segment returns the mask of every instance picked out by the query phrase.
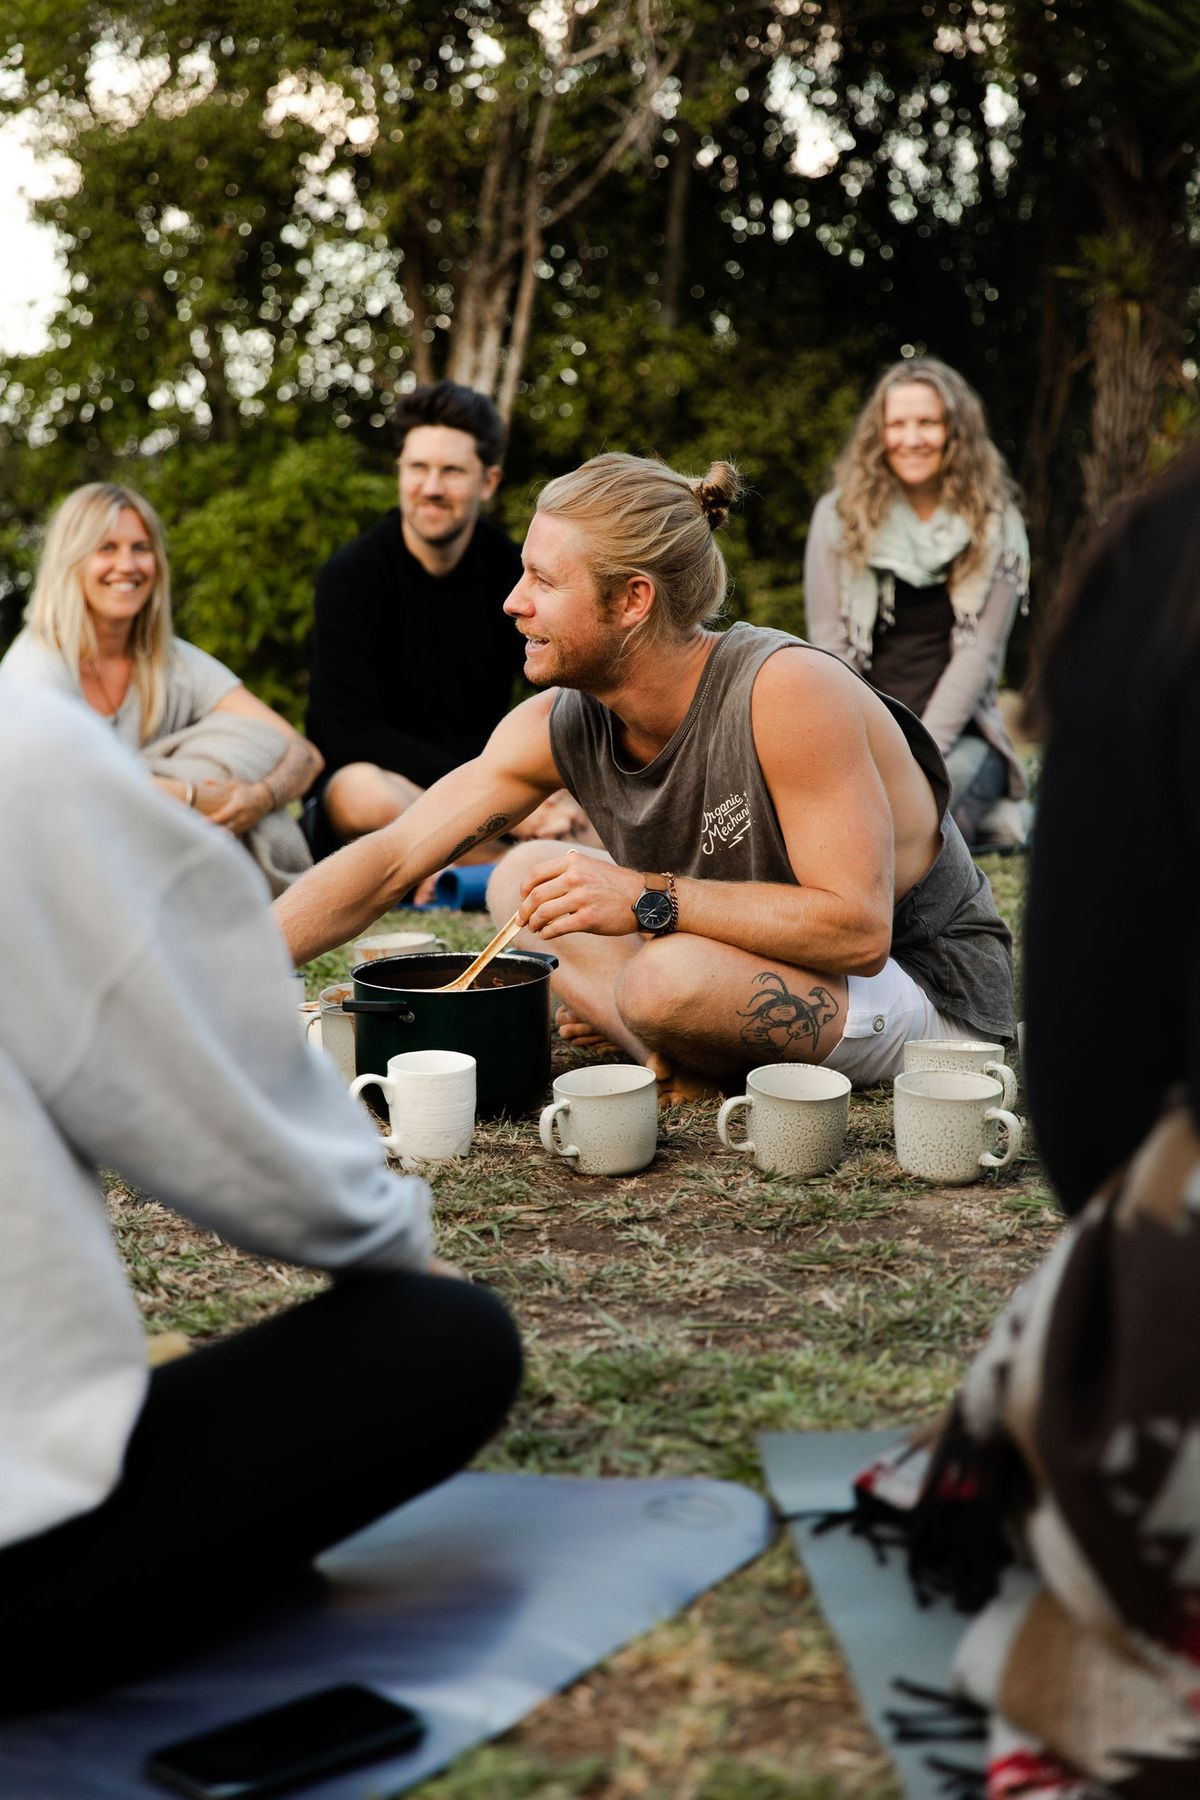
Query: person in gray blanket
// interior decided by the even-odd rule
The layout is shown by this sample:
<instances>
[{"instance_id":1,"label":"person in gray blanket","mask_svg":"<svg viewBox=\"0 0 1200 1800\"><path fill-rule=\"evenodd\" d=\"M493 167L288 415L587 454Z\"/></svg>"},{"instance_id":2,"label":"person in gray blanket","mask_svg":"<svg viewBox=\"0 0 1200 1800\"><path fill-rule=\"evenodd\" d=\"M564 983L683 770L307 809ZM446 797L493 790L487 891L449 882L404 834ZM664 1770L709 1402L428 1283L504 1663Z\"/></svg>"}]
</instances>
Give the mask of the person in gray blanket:
<instances>
[{"instance_id":1,"label":"person in gray blanket","mask_svg":"<svg viewBox=\"0 0 1200 1800\"><path fill-rule=\"evenodd\" d=\"M321 1550L457 1471L500 1425L521 1374L518 1333L499 1301L433 1259L426 1183L388 1172L376 1131L299 1029L287 957L253 866L228 835L156 790L127 748L77 701L0 673L0 934L7 960L0 1030L0 1575L5 1647L0 1657L0 1713L26 1713L157 1668L291 1590ZM328 1272L334 1280L314 1297L151 1371L135 1296L105 1211L100 1171L116 1172L129 1190L254 1253Z\"/></svg>"},{"instance_id":2,"label":"person in gray blanket","mask_svg":"<svg viewBox=\"0 0 1200 1800\"><path fill-rule=\"evenodd\" d=\"M606 453L544 487L523 548L523 575L505 605L525 640L525 674L540 691L498 725L482 754L439 781L396 823L353 844L300 879L275 905L297 962L353 935L423 875L526 816L561 784L582 805L605 847L600 853L535 842L512 849L493 877L488 904L500 919L518 907L529 938L558 954L559 1029L582 1043L603 1037L640 1062L654 1062L667 1098L740 1079L750 1065L785 1060L823 1063L865 1086L897 1074L909 1038L1013 1036L1011 945L988 888L947 811L950 788L941 754L920 721L832 656L783 633L741 623L720 634L711 628L725 598L726 569L714 536L737 490L733 469L720 463L695 482L652 460Z\"/></svg>"},{"instance_id":3,"label":"person in gray blanket","mask_svg":"<svg viewBox=\"0 0 1200 1800\"><path fill-rule=\"evenodd\" d=\"M80 696L123 740L141 753L160 789L197 810L243 840L277 894L312 860L298 825L284 809L305 791L322 766L321 754L280 715L248 691L238 676L210 655L173 634L169 569L161 523L147 499L128 487L97 481L74 490L51 517L24 626L2 662L6 674Z\"/></svg>"}]
</instances>

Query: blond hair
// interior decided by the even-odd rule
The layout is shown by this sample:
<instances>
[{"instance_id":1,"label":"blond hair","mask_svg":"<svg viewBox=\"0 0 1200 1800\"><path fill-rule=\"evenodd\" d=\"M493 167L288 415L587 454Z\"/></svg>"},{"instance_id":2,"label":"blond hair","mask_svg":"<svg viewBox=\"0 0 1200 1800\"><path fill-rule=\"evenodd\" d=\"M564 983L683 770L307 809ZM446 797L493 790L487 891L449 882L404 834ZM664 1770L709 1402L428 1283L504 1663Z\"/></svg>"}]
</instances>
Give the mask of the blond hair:
<instances>
[{"instance_id":1,"label":"blond hair","mask_svg":"<svg viewBox=\"0 0 1200 1800\"><path fill-rule=\"evenodd\" d=\"M742 489L736 470L727 462L713 463L704 477L689 479L658 460L621 453L605 453L547 484L537 499L537 511L562 517L583 528L587 535L586 557L605 603L634 575L647 576L655 585L656 603L644 624L643 637L655 640L681 638L718 618L728 589L728 576L723 556L713 538Z\"/></svg>"},{"instance_id":2,"label":"blond hair","mask_svg":"<svg viewBox=\"0 0 1200 1800\"><path fill-rule=\"evenodd\" d=\"M838 489L837 510L843 529L844 555L853 566L865 568L876 529L903 489L887 464L884 430L885 396L896 387L919 383L933 387L942 402L947 436L940 471L939 505L964 520L972 539L948 571L951 584L971 569L983 553L988 515L1001 510L1014 498L1015 488L1000 452L989 437L983 405L978 395L957 371L937 359L925 357L898 361L883 374L862 410L835 468L834 481Z\"/></svg>"},{"instance_id":3,"label":"blond hair","mask_svg":"<svg viewBox=\"0 0 1200 1800\"><path fill-rule=\"evenodd\" d=\"M167 671L173 638L169 573L162 525L152 505L135 490L117 484L96 482L83 485L67 496L50 519L35 582L24 619L40 643L59 652L76 682L83 662L96 658L99 646L83 592L82 571L87 559L114 528L120 511L127 508L138 514L154 549L156 572L150 596L133 621L130 640L134 684L141 701L141 740L144 744L154 735L164 711Z\"/></svg>"}]
</instances>

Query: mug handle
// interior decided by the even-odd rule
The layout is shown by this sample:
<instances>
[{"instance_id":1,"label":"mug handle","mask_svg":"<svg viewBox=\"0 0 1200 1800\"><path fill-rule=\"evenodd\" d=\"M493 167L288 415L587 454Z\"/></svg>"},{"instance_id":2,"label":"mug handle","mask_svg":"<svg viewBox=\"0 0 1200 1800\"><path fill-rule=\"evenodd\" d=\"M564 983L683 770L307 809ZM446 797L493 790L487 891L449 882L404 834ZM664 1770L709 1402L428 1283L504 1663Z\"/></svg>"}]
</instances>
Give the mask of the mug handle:
<instances>
[{"instance_id":1,"label":"mug handle","mask_svg":"<svg viewBox=\"0 0 1200 1800\"><path fill-rule=\"evenodd\" d=\"M311 1042L311 1031L314 1025L319 1025L321 1021L321 1013L317 1012L305 1020L305 1035L306 1041Z\"/></svg>"},{"instance_id":2,"label":"mug handle","mask_svg":"<svg viewBox=\"0 0 1200 1800\"><path fill-rule=\"evenodd\" d=\"M356 1077L349 1087L348 1093L351 1098L357 1098L364 1088L372 1084L378 1085L386 1101L390 1101L390 1096L388 1090L389 1084L386 1076L370 1073L366 1073Z\"/></svg>"},{"instance_id":3,"label":"mug handle","mask_svg":"<svg viewBox=\"0 0 1200 1800\"><path fill-rule=\"evenodd\" d=\"M1006 1132L1007 1143L1004 1152L998 1156L990 1152L983 1152L979 1159L980 1166L991 1169L1000 1169L1009 1165L1022 1148L1023 1128L1020 1120L1011 1111L1001 1108L988 1108L984 1115L986 1121L997 1121Z\"/></svg>"},{"instance_id":4,"label":"mug handle","mask_svg":"<svg viewBox=\"0 0 1200 1800\"><path fill-rule=\"evenodd\" d=\"M387 1077L371 1073L367 1073L357 1077L350 1085L348 1091L350 1098L356 1098L367 1085L377 1084L390 1108L391 1101L390 1084ZM393 1134L381 1138L381 1145L385 1151L398 1157L402 1155L400 1142Z\"/></svg>"},{"instance_id":5,"label":"mug handle","mask_svg":"<svg viewBox=\"0 0 1200 1800\"><path fill-rule=\"evenodd\" d=\"M558 1100L550 1103L542 1110L539 1121L539 1133L543 1147L547 1152L570 1158L578 1158L581 1153L578 1146L571 1144L563 1144L561 1140L562 1135L561 1116L570 1113L570 1102ZM559 1141L555 1143L555 1133L554 1128L556 1120L559 1121Z\"/></svg>"},{"instance_id":6,"label":"mug handle","mask_svg":"<svg viewBox=\"0 0 1200 1800\"><path fill-rule=\"evenodd\" d=\"M1017 1080L1014 1072L1008 1065L998 1061L988 1061L983 1066L983 1072L998 1079L1002 1085L1002 1107L1011 1111L1015 1107L1017 1095Z\"/></svg>"},{"instance_id":7,"label":"mug handle","mask_svg":"<svg viewBox=\"0 0 1200 1800\"><path fill-rule=\"evenodd\" d=\"M753 1141L748 1139L740 1143L733 1140L729 1133L729 1122L736 1109L747 1108L751 1105L751 1098L748 1094L727 1099L722 1105L717 1116L716 1127L718 1136L723 1146L740 1153L752 1154L756 1146Z\"/></svg>"}]
</instances>

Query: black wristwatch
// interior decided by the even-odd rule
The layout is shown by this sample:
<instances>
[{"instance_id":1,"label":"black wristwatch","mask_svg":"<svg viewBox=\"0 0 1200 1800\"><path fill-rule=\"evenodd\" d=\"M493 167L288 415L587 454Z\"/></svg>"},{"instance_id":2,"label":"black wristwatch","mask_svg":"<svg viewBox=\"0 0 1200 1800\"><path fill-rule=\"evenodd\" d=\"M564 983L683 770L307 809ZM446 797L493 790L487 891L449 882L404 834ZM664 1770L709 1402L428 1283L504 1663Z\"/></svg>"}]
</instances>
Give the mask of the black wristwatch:
<instances>
[{"instance_id":1,"label":"black wristwatch","mask_svg":"<svg viewBox=\"0 0 1200 1800\"><path fill-rule=\"evenodd\" d=\"M678 900L674 875L669 872L658 876L644 875L645 889L632 907L639 928L654 935L664 935L676 929L678 924ZM650 886L651 881L662 881L666 887L656 888Z\"/></svg>"}]
</instances>

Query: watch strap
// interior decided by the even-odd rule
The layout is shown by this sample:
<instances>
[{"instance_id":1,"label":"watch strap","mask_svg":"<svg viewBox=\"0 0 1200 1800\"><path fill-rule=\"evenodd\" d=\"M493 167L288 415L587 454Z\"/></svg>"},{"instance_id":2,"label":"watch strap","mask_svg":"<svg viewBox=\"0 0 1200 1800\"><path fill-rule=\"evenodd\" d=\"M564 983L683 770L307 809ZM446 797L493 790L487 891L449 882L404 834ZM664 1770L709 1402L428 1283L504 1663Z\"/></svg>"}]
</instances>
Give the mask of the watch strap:
<instances>
[{"instance_id":1,"label":"watch strap","mask_svg":"<svg viewBox=\"0 0 1200 1800\"><path fill-rule=\"evenodd\" d=\"M675 876L671 871L655 874L642 873L643 892L666 893L670 908L670 921L655 934L666 935L678 929L679 905ZM633 909L636 916L636 903Z\"/></svg>"}]
</instances>

